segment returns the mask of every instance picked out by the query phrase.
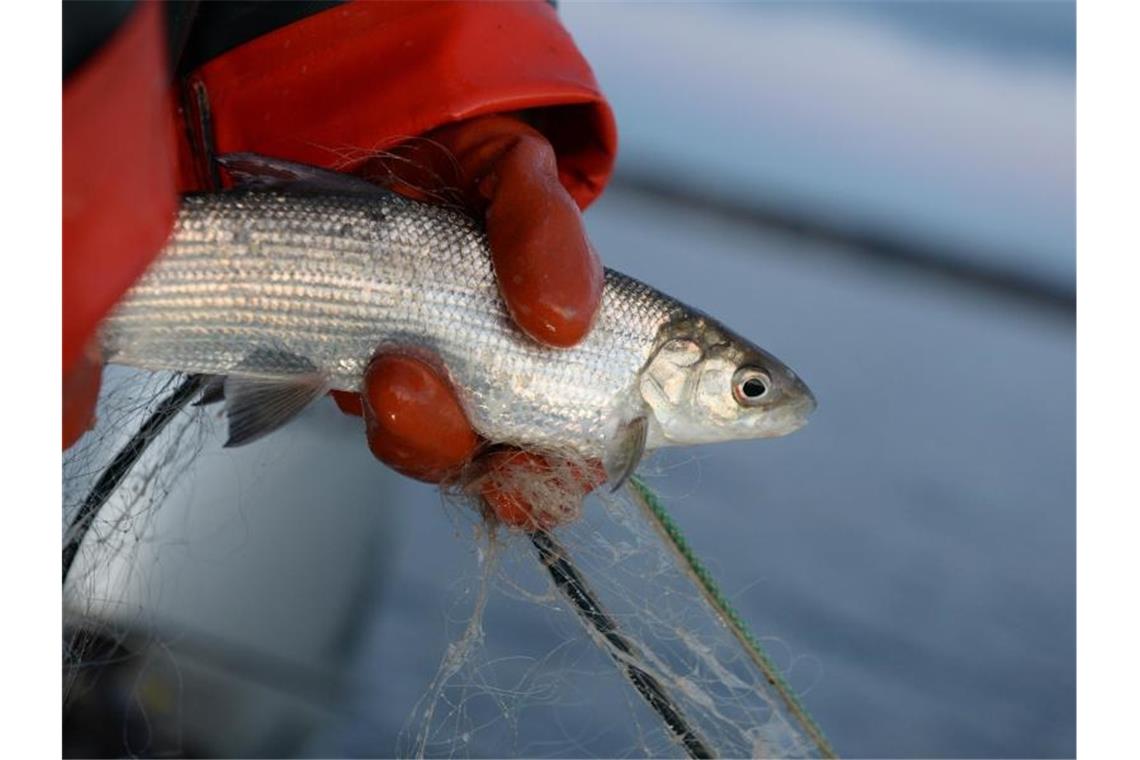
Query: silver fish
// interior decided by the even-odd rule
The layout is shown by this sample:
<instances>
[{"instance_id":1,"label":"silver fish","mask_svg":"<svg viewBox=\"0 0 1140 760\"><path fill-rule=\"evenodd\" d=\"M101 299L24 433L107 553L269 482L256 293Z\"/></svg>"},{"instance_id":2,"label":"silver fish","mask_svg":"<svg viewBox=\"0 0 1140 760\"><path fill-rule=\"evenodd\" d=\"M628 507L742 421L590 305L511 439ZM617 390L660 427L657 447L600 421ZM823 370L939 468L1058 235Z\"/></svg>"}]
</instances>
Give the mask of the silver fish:
<instances>
[{"instance_id":1,"label":"silver fish","mask_svg":"<svg viewBox=\"0 0 1140 760\"><path fill-rule=\"evenodd\" d=\"M379 351L410 353L437 361L445 370L475 430L488 440L604 460L612 482L621 483L648 448L784 435L801 427L816 404L807 386L779 360L703 314L623 274L606 270L602 307L586 340L569 350L543 347L521 333L510 319L497 288L486 238L477 223L454 209L420 203L344 175L243 153L223 163L247 185L236 191L186 196L166 249L104 322L103 341L106 361L142 368L223 376L231 446L249 442L277 428L330 388L359 392L367 363Z\"/></svg>"}]
</instances>

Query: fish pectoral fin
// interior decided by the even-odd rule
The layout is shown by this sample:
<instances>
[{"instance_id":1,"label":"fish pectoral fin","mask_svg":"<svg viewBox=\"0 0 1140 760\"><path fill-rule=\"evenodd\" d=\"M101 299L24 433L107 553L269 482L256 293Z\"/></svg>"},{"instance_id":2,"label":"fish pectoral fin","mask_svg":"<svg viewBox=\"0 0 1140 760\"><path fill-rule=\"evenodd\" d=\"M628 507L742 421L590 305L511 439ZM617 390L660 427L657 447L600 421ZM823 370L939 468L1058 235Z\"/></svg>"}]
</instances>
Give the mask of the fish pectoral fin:
<instances>
[{"instance_id":1,"label":"fish pectoral fin","mask_svg":"<svg viewBox=\"0 0 1140 760\"><path fill-rule=\"evenodd\" d=\"M329 379L322 373L314 371L292 375L284 378L234 374L227 375L224 384L225 410L228 423L228 437L224 447L241 446L256 440L280 428L315 400L329 390Z\"/></svg>"},{"instance_id":2,"label":"fish pectoral fin","mask_svg":"<svg viewBox=\"0 0 1140 760\"><path fill-rule=\"evenodd\" d=\"M604 464L608 479L612 483L611 492L616 492L633 473L639 464L645 451L648 429L648 419L645 414L624 422L620 425L612 440L608 442L605 453Z\"/></svg>"},{"instance_id":3,"label":"fish pectoral fin","mask_svg":"<svg viewBox=\"0 0 1140 760\"><path fill-rule=\"evenodd\" d=\"M382 194L392 192L359 177L312 166L246 152L225 154L215 159L230 174L239 186L259 188L287 188L291 190L357 194Z\"/></svg>"}]
</instances>

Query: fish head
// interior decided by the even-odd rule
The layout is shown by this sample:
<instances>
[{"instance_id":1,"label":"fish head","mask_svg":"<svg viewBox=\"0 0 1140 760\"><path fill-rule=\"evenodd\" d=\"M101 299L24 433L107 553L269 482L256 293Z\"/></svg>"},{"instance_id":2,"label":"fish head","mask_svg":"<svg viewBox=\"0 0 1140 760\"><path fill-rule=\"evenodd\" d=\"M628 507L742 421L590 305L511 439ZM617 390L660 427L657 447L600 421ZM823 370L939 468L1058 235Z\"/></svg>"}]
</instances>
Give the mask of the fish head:
<instances>
[{"instance_id":1,"label":"fish head","mask_svg":"<svg viewBox=\"0 0 1140 760\"><path fill-rule=\"evenodd\" d=\"M659 331L656 350L640 372L639 388L642 399L651 411L649 447L693 444L783 436L802 427L816 406L815 398L805 383L789 368L774 356L703 315L670 322Z\"/></svg>"}]
</instances>

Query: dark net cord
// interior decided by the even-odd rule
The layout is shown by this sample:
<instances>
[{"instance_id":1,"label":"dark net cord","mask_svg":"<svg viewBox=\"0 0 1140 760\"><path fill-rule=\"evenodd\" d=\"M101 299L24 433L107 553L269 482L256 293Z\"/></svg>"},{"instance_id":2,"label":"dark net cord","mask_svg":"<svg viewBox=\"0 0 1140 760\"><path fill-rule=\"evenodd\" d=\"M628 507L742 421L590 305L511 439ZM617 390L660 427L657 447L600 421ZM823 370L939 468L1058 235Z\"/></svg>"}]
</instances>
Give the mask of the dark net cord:
<instances>
[{"instance_id":1,"label":"dark net cord","mask_svg":"<svg viewBox=\"0 0 1140 760\"><path fill-rule=\"evenodd\" d=\"M80 546L100 509L141 457L149 445L169 423L201 389L207 375L188 375L167 398L162 401L140 428L116 455L90 491L69 525L62 554L62 579L65 584Z\"/></svg>"},{"instance_id":2,"label":"dark net cord","mask_svg":"<svg viewBox=\"0 0 1140 760\"><path fill-rule=\"evenodd\" d=\"M611 654L648 705L655 711L684 746L691 758L713 758L714 754L709 746L687 721L681 710L655 677L634 662L639 658L635 645L621 633L615 622L606 612L593 592L571 562L567 553L547 531L539 530L531 533L530 538L556 586L573 605L578 615L617 652Z\"/></svg>"}]
</instances>

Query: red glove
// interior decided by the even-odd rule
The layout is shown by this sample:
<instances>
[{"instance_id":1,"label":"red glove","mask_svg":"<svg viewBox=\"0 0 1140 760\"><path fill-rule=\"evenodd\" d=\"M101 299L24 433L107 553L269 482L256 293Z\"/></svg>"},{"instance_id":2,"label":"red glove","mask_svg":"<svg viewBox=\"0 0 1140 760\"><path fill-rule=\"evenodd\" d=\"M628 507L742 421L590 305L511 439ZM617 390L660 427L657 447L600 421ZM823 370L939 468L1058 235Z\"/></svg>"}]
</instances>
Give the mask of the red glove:
<instances>
[{"instance_id":1,"label":"red glove","mask_svg":"<svg viewBox=\"0 0 1140 760\"><path fill-rule=\"evenodd\" d=\"M417 195L430 195L447 188L459 188L471 212L484 217L499 287L509 311L522 330L539 342L561 347L575 344L587 334L600 303L603 281L602 267L584 232L578 207L559 180L554 152L547 139L516 116L495 115L445 127L412 144L412 154L373 160L359 170L364 176L400 179L395 188ZM363 410L369 447L377 458L406 475L433 482L448 479L469 463L483 444L469 425L456 396L440 372L418 360L398 355L378 356L366 372ZM552 464L534 455L521 456L498 450L487 457L488 475L482 481L482 493L501 521L522 527L555 522L547 509L541 518L531 509L506 474L493 471L506 467L525 468L531 476L552 471ZM600 467L558 479L576 500L605 479ZM342 409L354 412L360 405L351 394L335 394Z\"/></svg>"}]
</instances>

